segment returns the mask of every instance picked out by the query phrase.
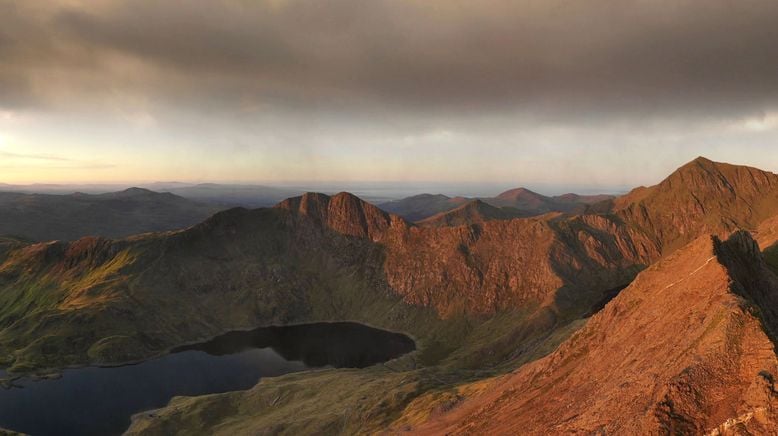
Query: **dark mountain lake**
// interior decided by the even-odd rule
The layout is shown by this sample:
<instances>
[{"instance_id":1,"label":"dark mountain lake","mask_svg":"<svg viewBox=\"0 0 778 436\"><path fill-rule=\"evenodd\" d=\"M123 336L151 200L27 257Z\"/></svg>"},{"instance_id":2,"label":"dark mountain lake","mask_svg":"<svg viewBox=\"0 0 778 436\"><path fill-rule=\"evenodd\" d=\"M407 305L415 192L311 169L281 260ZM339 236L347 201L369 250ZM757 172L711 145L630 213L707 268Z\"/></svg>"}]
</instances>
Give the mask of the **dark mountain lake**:
<instances>
[{"instance_id":1,"label":"dark mountain lake","mask_svg":"<svg viewBox=\"0 0 778 436\"><path fill-rule=\"evenodd\" d=\"M86 367L63 370L61 378L36 381L24 378L14 381L15 388L0 389L0 427L34 435L105 435L120 434L129 427L131 416L136 413L165 406L173 396L191 396L247 389L255 385L259 379L315 368L330 367L362 368L386 361L414 350L415 343L406 336L352 323L320 323L294 326L261 328L251 331L230 332L205 343L181 347L162 357L132 365L113 367Z\"/></svg>"}]
</instances>

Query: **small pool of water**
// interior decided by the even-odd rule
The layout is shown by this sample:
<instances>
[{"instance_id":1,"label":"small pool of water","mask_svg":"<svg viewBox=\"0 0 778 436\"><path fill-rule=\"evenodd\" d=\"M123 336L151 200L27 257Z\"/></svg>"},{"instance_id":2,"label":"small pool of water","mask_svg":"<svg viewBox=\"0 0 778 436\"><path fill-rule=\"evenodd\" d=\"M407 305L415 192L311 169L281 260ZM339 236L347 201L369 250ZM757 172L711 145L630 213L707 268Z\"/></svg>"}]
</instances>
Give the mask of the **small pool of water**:
<instances>
[{"instance_id":1,"label":"small pool of water","mask_svg":"<svg viewBox=\"0 0 778 436\"><path fill-rule=\"evenodd\" d=\"M318 323L297 326L261 328L251 331L230 332L205 343L181 347L162 357L137 364L115 367L88 367L63 370L61 378L36 381L28 379L15 380L13 389L0 389L0 427L34 435L120 435L129 425L132 414L166 405L173 396L191 396L247 389L255 385L259 379L315 368L328 367L362 368L398 357L415 349L415 343L405 335L383 331L355 323Z\"/></svg>"}]
</instances>

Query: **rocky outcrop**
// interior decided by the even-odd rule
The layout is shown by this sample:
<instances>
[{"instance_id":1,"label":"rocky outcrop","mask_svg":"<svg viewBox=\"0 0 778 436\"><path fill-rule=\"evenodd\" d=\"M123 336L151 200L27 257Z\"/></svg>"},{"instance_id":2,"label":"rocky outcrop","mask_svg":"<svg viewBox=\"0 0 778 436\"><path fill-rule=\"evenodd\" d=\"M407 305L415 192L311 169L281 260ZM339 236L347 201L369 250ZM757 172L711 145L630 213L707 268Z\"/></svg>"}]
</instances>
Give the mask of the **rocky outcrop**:
<instances>
[{"instance_id":1,"label":"rocky outcrop","mask_svg":"<svg viewBox=\"0 0 778 436\"><path fill-rule=\"evenodd\" d=\"M351 236L366 238L377 241L391 225L390 215L373 205L362 200L350 193L343 192L331 197L318 193L307 193L302 196L288 199L280 203L277 207L309 218L322 225L339 233Z\"/></svg>"},{"instance_id":2,"label":"rocky outcrop","mask_svg":"<svg viewBox=\"0 0 778 436\"><path fill-rule=\"evenodd\" d=\"M419 433L540 434L557 433L618 434L767 434L778 426L775 408L778 404L774 382L778 369L774 345L766 331L774 331L775 319L772 312L778 301L778 280L765 266L755 242L746 232L738 232L725 241L702 237L643 272L583 328L550 355L490 382L484 393L473 395L450 412L416 429Z\"/></svg>"},{"instance_id":3,"label":"rocky outcrop","mask_svg":"<svg viewBox=\"0 0 778 436\"><path fill-rule=\"evenodd\" d=\"M432 307L445 317L460 313L492 313L499 310L522 309L529 305L550 307L559 312L583 314L608 290L628 283L639 270L659 256L658 250L642 234L630 230L610 218L596 216L570 217L554 214L534 218L505 221L478 220L482 211L499 210L477 200L468 204L457 217L479 221L452 227L412 226L396 216L391 216L349 194L340 194L331 198L321 194L307 194L281 203L278 208L290 211L293 216L319 224L337 233L370 239L383 249L385 260L381 267L389 288L410 304Z\"/></svg>"},{"instance_id":4,"label":"rocky outcrop","mask_svg":"<svg viewBox=\"0 0 778 436\"><path fill-rule=\"evenodd\" d=\"M657 187L640 189L606 206L608 213L575 215L552 213L541 216L439 227L416 226L345 193L332 196L313 193L289 199L271 209L224 211L189 229L112 241L93 237L70 243L23 244L4 242L0 267L0 364L19 372L83 362L120 362L160 353L167 348L232 329L320 320L355 320L409 332L419 338L420 354L407 362L408 372L382 368L344 388L342 373L326 373L326 386L336 386L336 402L347 401L351 427L318 408L323 385L307 384L317 376L299 375L300 384L283 382L266 402L267 384L244 394L185 400L175 403L166 413L195 427L247 428L233 417L236 407L249 416L268 413L254 429L300 428L324 422L319 428L359 429L366 419L375 431L383 429L404 409L402 426L425 433L604 433L630 434L730 432L744 428L757 434L776 425L773 382L778 366L771 337L777 332L778 288L752 237L743 231L717 240L704 235L677 251L671 247L706 231L721 235L730 226L753 225L771 210L772 175L697 160ZM482 368L506 370L543 355L548 355L500 378L469 382L486 376ZM759 244L775 244L778 225L765 222L760 229ZM373 400L365 410L363 386L370 381ZM266 404L284 403L284 422ZM554 347L584 324L583 328L552 353ZM396 398L389 413L384 398ZM312 406L300 418L302 401Z\"/></svg>"},{"instance_id":5,"label":"rocky outcrop","mask_svg":"<svg viewBox=\"0 0 778 436\"><path fill-rule=\"evenodd\" d=\"M277 206L303 220L307 219L337 233L370 239L384 249L385 262L381 266L390 289L411 304L432 307L444 316L460 313L491 313L501 310L525 308L529 305L551 307L560 312L582 314L600 298L605 291L628 283L638 271L658 257L659 252L649 239L607 217L596 216L570 217L554 214L528 219L516 219L502 222L482 219L481 211L500 210L477 200L468 204L457 217L479 221L454 227L414 226L406 223L399 217L389 215L349 194L342 193L331 198L322 194L308 194L287 200Z\"/></svg>"},{"instance_id":6,"label":"rocky outcrop","mask_svg":"<svg viewBox=\"0 0 778 436\"><path fill-rule=\"evenodd\" d=\"M83 361L91 343L103 343L104 336L131 337L146 353L229 326L236 327L314 319L317 313L347 320L376 302L404 302L406 307L432 308L435 317L482 316L504 311L542 313L544 329L533 327L542 336L590 311L607 291L628 283L640 269L659 255L645 240L606 217L569 218L557 215L443 228L423 228L386 213L352 195L345 192L331 197L317 193L289 199L272 209L234 209L218 213L202 223L184 231L146 235L119 241L89 238L70 243L38 244L12 250L0 268L0 345L19 368L37 367L65 354L67 363ZM27 344L45 335L47 350L62 350L48 356ZM198 319L185 327L170 319Z\"/></svg>"}]
</instances>

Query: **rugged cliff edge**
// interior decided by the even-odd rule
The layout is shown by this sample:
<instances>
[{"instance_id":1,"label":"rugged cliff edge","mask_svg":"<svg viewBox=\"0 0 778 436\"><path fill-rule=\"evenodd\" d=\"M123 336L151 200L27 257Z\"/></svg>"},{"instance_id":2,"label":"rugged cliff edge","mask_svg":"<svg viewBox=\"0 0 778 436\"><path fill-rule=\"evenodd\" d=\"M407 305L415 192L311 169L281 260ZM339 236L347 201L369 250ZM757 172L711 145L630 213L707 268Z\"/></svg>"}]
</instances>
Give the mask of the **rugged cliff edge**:
<instances>
[{"instance_id":1,"label":"rugged cliff edge","mask_svg":"<svg viewBox=\"0 0 778 436\"><path fill-rule=\"evenodd\" d=\"M765 265L756 243L747 232L737 232L724 241L702 237L643 272L584 327L548 356L492 381L448 412L413 428L420 433L545 434L552 432L627 434L744 434L766 434L775 429L778 423L775 407L778 403L774 382L778 372L778 359L770 337L776 326L775 309L778 305L778 279ZM405 413L413 414L413 405Z\"/></svg>"},{"instance_id":2,"label":"rugged cliff edge","mask_svg":"<svg viewBox=\"0 0 778 436\"><path fill-rule=\"evenodd\" d=\"M115 241L98 238L37 244L0 240L0 364L20 373L72 364L126 362L160 353L172 347L232 330L268 325L329 320L357 321L414 335L420 351L393 363L360 371L322 371L266 380L247 392L174 400L170 407L136 419L132 431L165 434L206 429L222 432L378 431L390 426L397 430L597 430L652 431L663 428L702 431L747 418L753 427L772 420L748 405L761 380L772 381L772 346L763 331L773 332L773 278L751 238L741 232L723 242L712 243L709 235L758 227L761 246L774 247L778 226L762 218L778 212L772 201L775 174L698 159L682 168L656 187L638 190L613 202L599 204L583 215L556 214L436 228L417 226L346 193L330 196L312 193L289 199L271 209L224 211L184 231L143 235ZM544 360L535 360L549 353L585 323L587 327ZM626 291L617 292L652 263ZM753 368L767 371L753 382ZM517 372L497 379L493 376L518 368Z\"/></svg>"}]
</instances>

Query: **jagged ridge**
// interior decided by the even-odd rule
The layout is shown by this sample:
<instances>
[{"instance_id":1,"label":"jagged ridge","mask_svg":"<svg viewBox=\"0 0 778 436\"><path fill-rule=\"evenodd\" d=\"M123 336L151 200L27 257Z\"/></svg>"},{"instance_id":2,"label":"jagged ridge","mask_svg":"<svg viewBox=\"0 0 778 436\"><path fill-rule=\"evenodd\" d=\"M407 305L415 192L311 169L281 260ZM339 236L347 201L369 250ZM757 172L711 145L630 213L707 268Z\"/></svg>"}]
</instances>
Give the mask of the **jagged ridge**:
<instances>
[{"instance_id":1,"label":"jagged ridge","mask_svg":"<svg viewBox=\"0 0 778 436\"><path fill-rule=\"evenodd\" d=\"M474 397L444 418L430 422L418 430L427 434L453 432L546 434L551 428L555 432L626 434L698 434L728 430L734 422L753 433L764 433L776 427L774 376L778 375L778 364L773 343L765 333L775 327L774 308L778 302L778 280L766 267L756 244L748 233L738 232L725 241L702 237L642 273L582 329L550 355L493 382L485 394Z\"/></svg>"}]
</instances>

